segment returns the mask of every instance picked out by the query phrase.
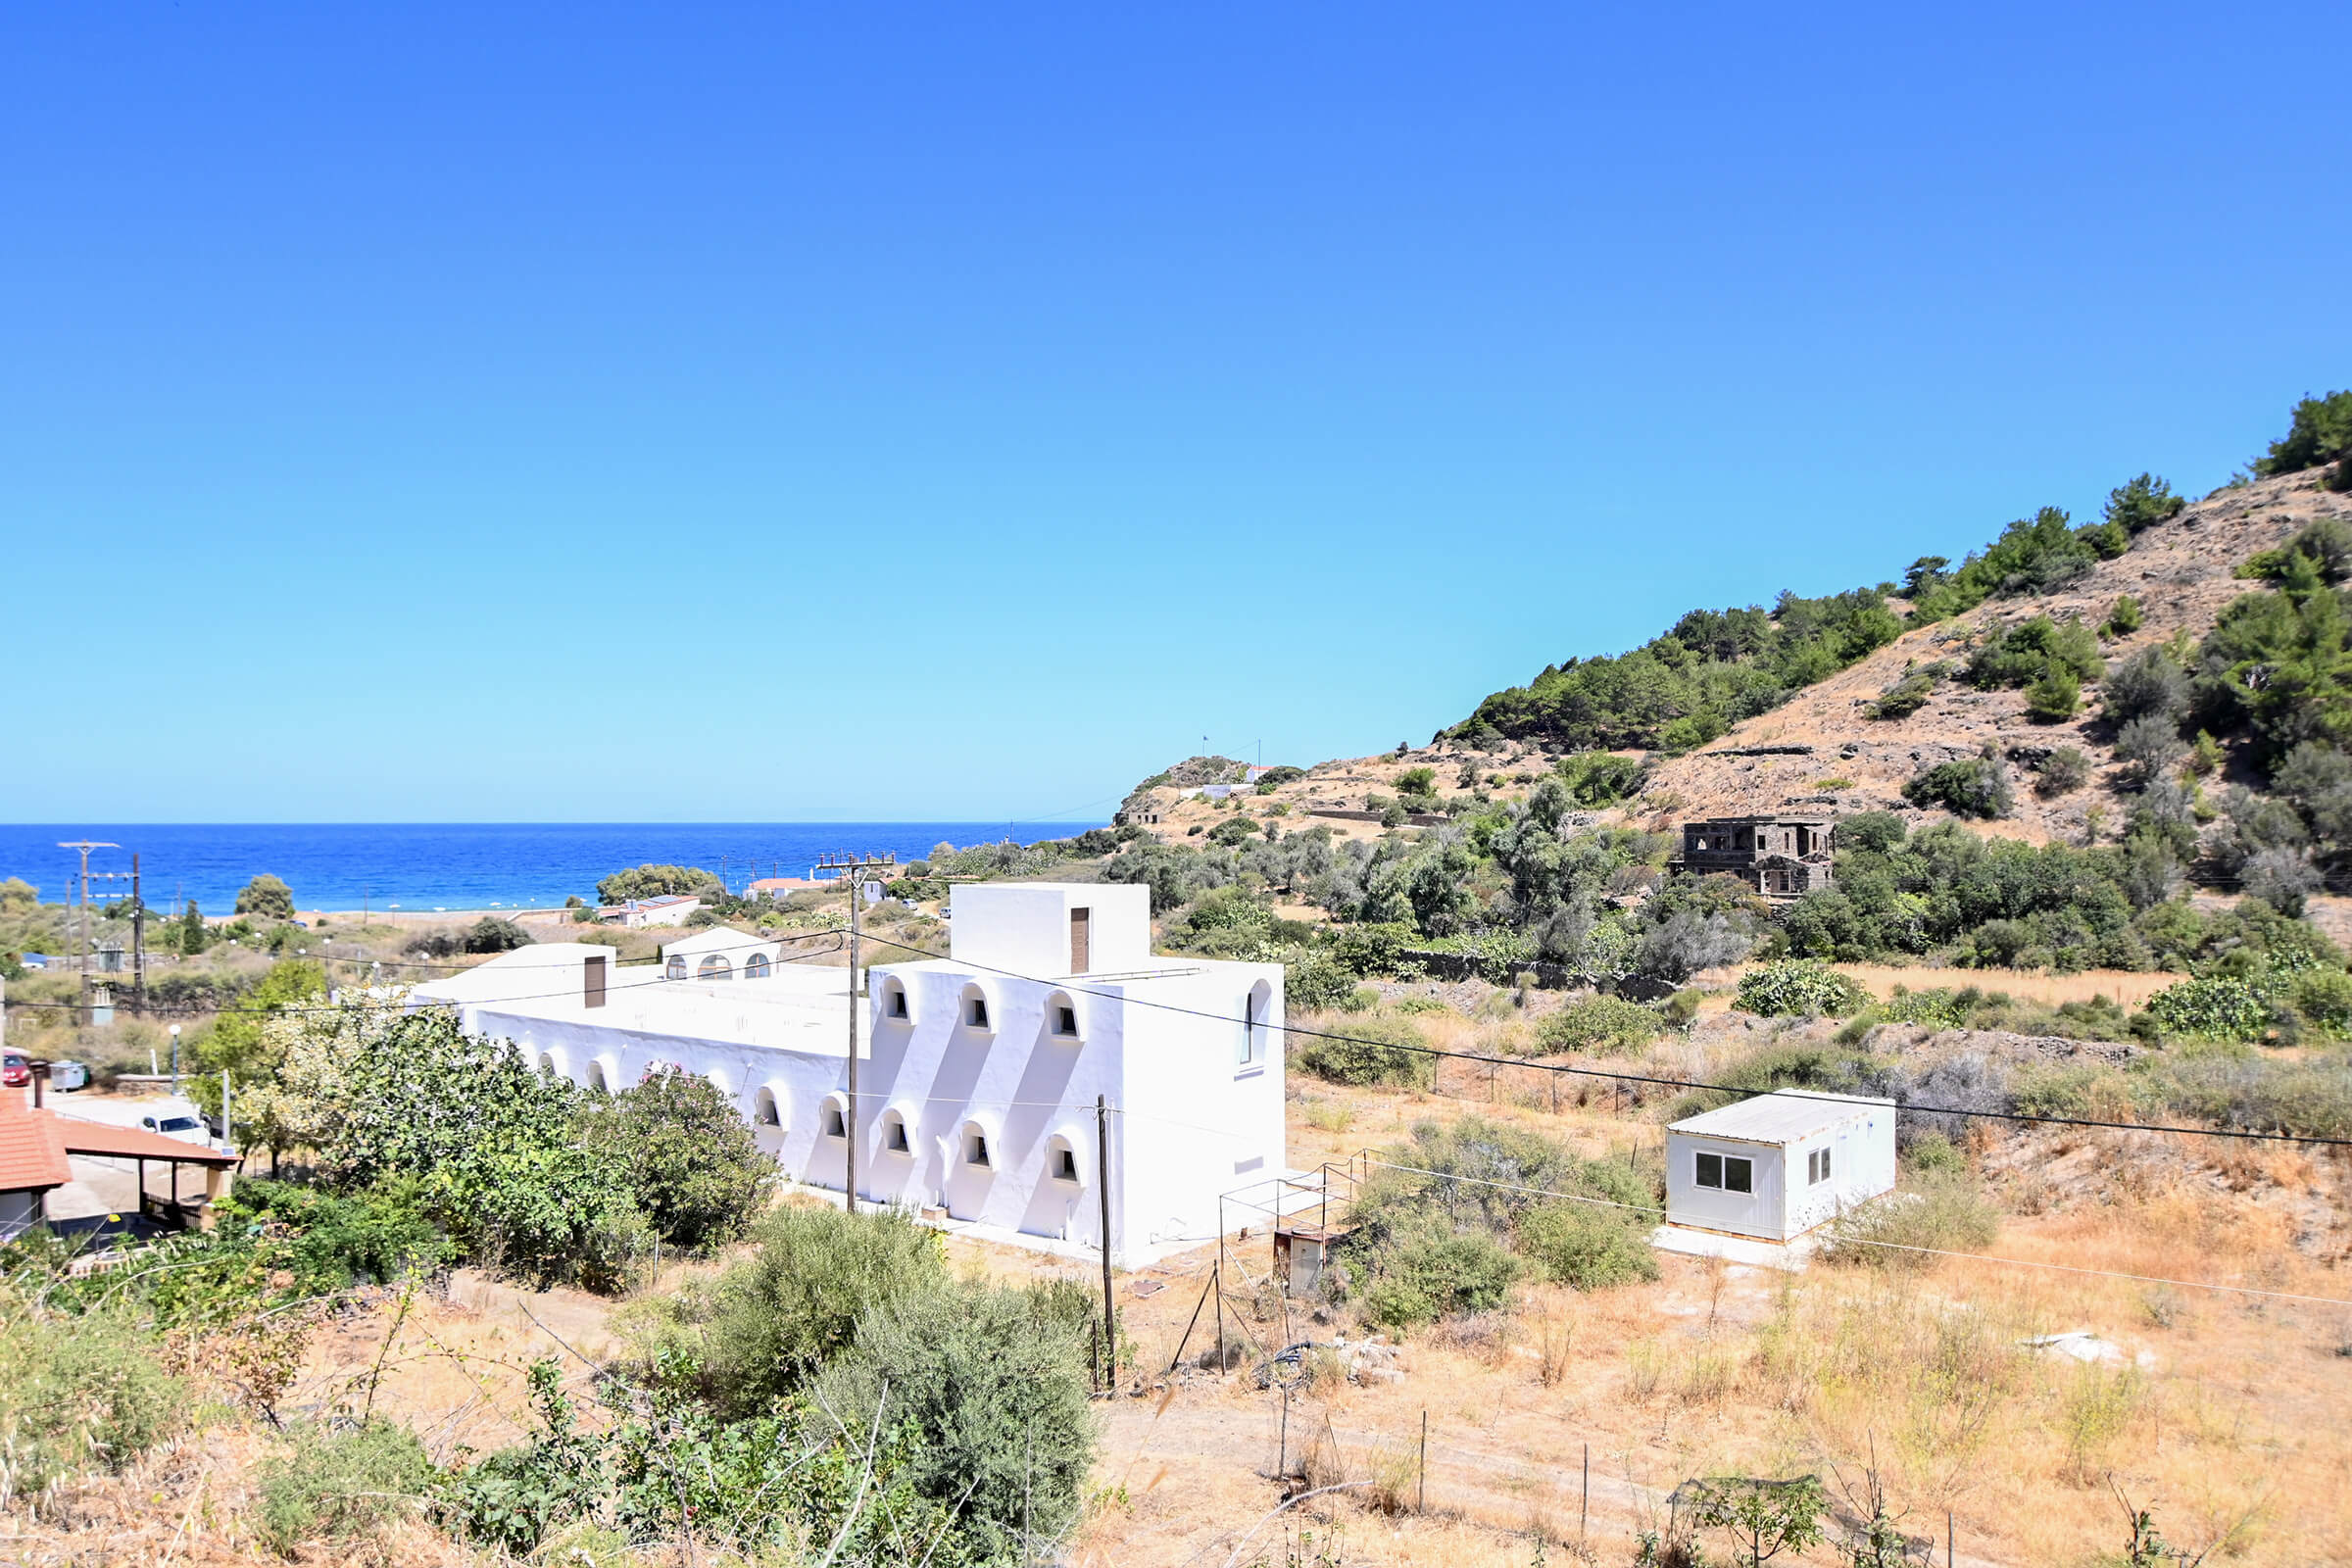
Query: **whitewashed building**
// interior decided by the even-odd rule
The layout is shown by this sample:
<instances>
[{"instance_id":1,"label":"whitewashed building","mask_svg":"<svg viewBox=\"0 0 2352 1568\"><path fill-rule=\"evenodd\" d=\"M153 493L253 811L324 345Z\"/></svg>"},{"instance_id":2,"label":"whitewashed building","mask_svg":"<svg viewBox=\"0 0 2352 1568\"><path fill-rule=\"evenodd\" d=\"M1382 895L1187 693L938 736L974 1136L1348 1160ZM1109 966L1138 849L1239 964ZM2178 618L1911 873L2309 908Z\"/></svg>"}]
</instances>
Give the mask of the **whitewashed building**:
<instances>
[{"instance_id":1,"label":"whitewashed building","mask_svg":"<svg viewBox=\"0 0 2352 1568\"><path fill-rule=\"evenodd\" d=\"M1719 1234L1778 1244L1791 1243L1846 1210L1894 1188L1896 1172L1895 1106L1889 1100L1784 1089L1673 1123L1667 1129L1666 1230Z\"/></svg>"},{"instance_id":2,"label":"whitewashed building","mask_svg":"<svg viewBox=\"0 0 2352 1568\"><path fill-rule=\"evenodd\" d=\"M860 1197L940 1213L991 1233L1101 1245L1101 1140L1107 1137L1112 1254L1132 1261L1216 1233L1219 1193L1284 1169L1282 965L1160 957L1151 953L1148 890L1136 885L967 884L952 890L952 957L873 965L858 1014L859 1096L854 1119L847 1100L851 1021L847 969L787 962L778 943L716 927L665 944L661 964L617 968L609 949L567 943L525 948L413 992L415 1003L453 1004L466 1032L509 1041L542 1067L584 1084L619 1090L667 1062L709 1078L729 1096L791 1178L839 1191L855 1123ZM1110 1110L1098 1126L1098 1096Z\"/></svg>"}]
</instances>

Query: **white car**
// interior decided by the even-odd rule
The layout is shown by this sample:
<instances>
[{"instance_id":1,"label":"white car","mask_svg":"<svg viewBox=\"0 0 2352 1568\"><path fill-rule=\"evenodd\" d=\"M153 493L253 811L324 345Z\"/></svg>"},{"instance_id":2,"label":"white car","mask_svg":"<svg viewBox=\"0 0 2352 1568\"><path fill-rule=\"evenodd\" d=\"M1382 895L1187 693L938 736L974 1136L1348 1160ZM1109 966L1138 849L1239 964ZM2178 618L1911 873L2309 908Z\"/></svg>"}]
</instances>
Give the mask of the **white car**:
<instances>
[{"instance_id":1,"label":"white car","mask_svg":"<svg viewBox=\"0 0 2352 1568\"><path fill-rule=\"evenodd\" d=\"M164 1137L210 1148L213 1136L197 1106L181 1100L157 1108L142 1116L140 1127Z\"/></svg>"}]
</instances>

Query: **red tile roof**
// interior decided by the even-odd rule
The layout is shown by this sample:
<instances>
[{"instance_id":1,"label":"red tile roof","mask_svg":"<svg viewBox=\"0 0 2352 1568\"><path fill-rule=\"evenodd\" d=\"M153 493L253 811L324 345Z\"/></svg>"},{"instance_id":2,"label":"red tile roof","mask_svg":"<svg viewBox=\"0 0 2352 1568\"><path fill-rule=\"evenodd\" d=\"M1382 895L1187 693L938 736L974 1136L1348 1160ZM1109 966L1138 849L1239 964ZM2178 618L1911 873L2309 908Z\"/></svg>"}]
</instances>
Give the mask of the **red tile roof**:
<instances>
[{"instance_id":1,"label":"red tile roof","mask_svg":"<svg viewBox=\"0 0 2352 1568\"><path fill-rule=\"evenodd\" d=\"M0 1191L15 1192L48 1189L64 1185L72 1179L65 1151L57 1135L54 1117L19 1109L12 1114L0 1108ZM0 1097L0 1107L12 1097Z\"/></svg>"},{"instance_id":2,"label":"red tile roof","mask_svg":"<svg viewBox=\"0 0 2352 1568\"><path fill-rule=\"evenodd\" d=\"M44 1111L31 1114L53 1118L54 1135L67 1152L175 1161L226 1167L238 1164L238 1156L138 1128L116 1126L57 1116L52 1112Z\"/></svg>"}]
</instances>

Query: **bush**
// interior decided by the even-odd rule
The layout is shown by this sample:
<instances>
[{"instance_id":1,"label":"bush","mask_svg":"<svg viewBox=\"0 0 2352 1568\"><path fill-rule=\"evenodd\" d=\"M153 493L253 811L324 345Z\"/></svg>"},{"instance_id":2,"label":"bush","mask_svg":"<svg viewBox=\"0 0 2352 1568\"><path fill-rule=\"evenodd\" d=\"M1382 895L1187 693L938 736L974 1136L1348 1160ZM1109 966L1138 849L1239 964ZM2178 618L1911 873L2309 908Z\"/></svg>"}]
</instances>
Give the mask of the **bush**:
<instances>
[{"instance_id":1,"label":"bush","mask_svg":"<svg viewBox=\"0 0 2352 1568\"><path fill-rule=\"evenodd\" d=\"M1640 760L1598 751L1581 753L1562 760L1557 765L1557 772L1576 805L1590 809L1613 806L1640 792L1645 771Z\"/></svg>"},{"instance_id":2,"label":"bush","mask_svg":"<svg viewBox=\"0 0 2352 1568\"><path fill-rule=\"evenodd\" d=\"M2148 527L2176 516L2185 506L2185 499L2172 494L2166 480L2144 472L2111 491L2103 510L2105 520L2120 527L2129 534L2136 535Z\"/></svg>"},{"instance_id":3,"label":"bush","mask_svg":"<svg viewBox=\"0 0 2352 1568\"><path fill-rule=\"evenodd\" d=\"M2044 759L2036 774L2035 793L2044 798L2055 798L2081 788L2088 781L2090 770L2089 759L2079 748L2063 747L2054 750Z\"/></svg>"},{"instance_id":4,"label":"bush","mask_svg":"<svg viewBox=\"0 0 2352 1568\"><path fill-rule=\"evenodd\" d=\"M239 1220L276 1225L289 1233L284 1257L305 1294L338 1291L360 1284L387 1284L414 1272L434 1274L457 1260L458 1249L405 1192L390 1190L340 1196L291 1183L249 1177L236 1182L231 1197L219 1207L219 1223L233 1232Z\"/></svg>"},{"instance_id":5,"label":"bush","mask_svg":"<svg viewBox=\"0 0 2352 1568\"><path fill-rule=\"evenodd\" d=\"M1314 1038L1294 1047L1290 1059L1304 1071L1336 1084L1428 1088L1435 1083L1435 1060L1427 1054L1421 1033L1404 1018L1375 1017L1352 1022L1347 1027L1348 1039Z\"/></svg>"},{"instance_id":6,"label":"bush","mask_svg":"<svg viewBox=\"0 0 2352 1568\"><path fill-rule=\"evenodd\" d=\"M2341 1036L2352 1032L2352 975L2338 969L2314 968L2296 977L2292 993L2294 1006L2307 1020L2328 1033Z\"/></svg>"},{"instance_id":7,"label":"bush","mask_svg":"<svg viewBox=\"0 0 2352 1568\"><path fill-rule=\"evenodd\" d=\"M1890 811L1866 811L1844 819L1836 828L1836 842L1838 847L1882 854L1900 847L1907 837L1907 828L1900 816Z\"/></svg>"},{"instance_id":8,"label":"bush","mask_svg":"<svg viewBox=\"0 0 2352 1568\"><path fill-rule=\"evenodd\" d=\"M1980 1252L1993 1242L1999 1232L1999 1213L1965 1172L1933 1175L1924 1171L1908 1191L1885 1195L1831 1222L1822 1254L1839 1261L1896 1270L1932 1267L1938 1251Z\"/></svg>"},{"instance_id":9,"label":"bush","mask_svg":"<svg viewBox=\"0 0 2352 1568\"><path fill-rule=\"evenodd\" d=\"M492 955L512 951L532 944L533 939L516 922L497 916L484 916L467 930L463 940L463 951L471 955Z\"/></svg>"},{"instance_id":10,"label":"bush","mask_svg":"<svg viewBox=\"0 0 2352 1568\"><path fill-rule=\"evenodd\" d=\"M2262 1039L2272 1024L2271 1006L2242 979L2219 976L2184 980L2159 992L2149 1000L2146 1009L2167 1033L2247 1041Z\"/></svg>"},{"instance_id":11,"label":"bush","mask_svg":"<svg viewBox=\"0 0 2352 1568\"><path fill-rule=\"evenodd\" d=\"M1918 807L1941 806L1956 815L1996 819L2013 814L2015 799L2007 775L1997 758L1987 755L1975 759L1951 760L1926 769L1902 786L1905 799Z\"/></svg>"},{"instance_id":12,"label":"bush","mask_svg":"<svg viewBox=\"0 0 2352 1568\"><path fill-rule=\"evenodd\" d=\"M1875 719L1891 720L1907 717L1927 704L1938 683L1949 671L1948 664L1934 662L1926 665L1908 668L1900 679L1869 706L1869 716Z\"/></svg>"},{"instance_id":13,"label":"bush","mask_svg":"<svg viewBox=\"0 0 2352 1568\"><path fill-rule=\"evenodd\" d=\"M2289 433L2271 443L2267 455L2254 462L2255 472L2267 476L2298 471L2352 455L2352 391L2337 391L2321 398L2306 396L2291 410Z\"/></svg>"},{"instance_id":14,"label":"bush","mask_svg":"<svg viewBox=\"0 0 2352 1568\"><path fill-rule=\"evenodd\" d=\"M1749 971L1740 978L1737 1005L1742 1010L1763 1016L1844 1016L1870 1004L1869 994L1854 981L1818 960L1788 959L1768 963Z\"/></svg>"},{"instance_id":15,"label":"bush","mask_svg":"<svg viewBox=\"0 0 2352 1568\"><path fill-rule=\"evenodd\" d=\"M270 873L254 877L236 897L233 913L277 920L291 920L295 913L294 899L290 887L281 879Z\"/></svg>"},{"instance_id":16,"label":"bush","mask_svg":"<svg viewBox=\"0 0 2352 1568\"><path fill-rule=\"evenodd\" d=\"M625 1174L639 1210L664 1241L682 1248L707 1249L737 1240L773 1194L780 1175L775 1160L758 1147L754 1133L721 1090L706 1078L671 1064L651 1068L637 1085L592 1105L584 1116L583 1137L592 1149Z\"/></svg>"},{"instance_id":17,"label":"bush","mask_svg":"<svg viewBox=\"0 0 2352 1568\"><path fill-rule=\"evenodd\" d=\"M2111 608L2110 612L2102 626L2102 632L2113 637L2126 637L2138 630L2143 622L2143 612L2139 601L2127 593L2118 597Z\"/></svg>"},{"instance_id":18,"label":"bush","mask_svg":"<svg viewBox=\"0 0 2352 1568\"><path fill-rule=\"evenodd\" d=\"M299 1544L365 1536L420 1504L436 1474L417 1438L390 1421L374 1420L356 1426L323 1432L298 1429L290 1434L291 1452L265 1460L258 1470L261 1536L280 1555L292 1556Z\"/></svg>"},{"instance_id":19,"label":"bush","mask_svg":"<svg viewBox=\"0 0 2352 1568\"><path fill-rule=\"evenodd\" d=\"M1388 1235L1366 1253L1357 1253L1372 1278L1362 1293L1366 1315L1377 1324L1396 1329L1416 1327L1457 1313L1493 1310L1506 1303L1511 1287L1526 1273L1522 1261L1491 1236L1475 1233L1454 1233L1432 1223Z\"/></svg>"},{"instance_id":20,"label":"bush","mask_svg":"<svg viewBox=\"0 0 2352 1568\"><path fill-rule=\"evenodd\" d=\"M1957 1176L1967 1170L1966 1156L1943 1133L1931 1131L1914 1137L1904 1150L1905 1160L1916 1177L1936 1177Z\"/></svg>"},{"instance_id":21,"label":"bush","mask_svg":"<svg viewBox=\"0 0 2352 1568\"><path fill-rule=\"evenodd\" d=\"M1639 1049L1663 1031L1665 1024L1658 1013L1647 1007L1614 997L1598 994L1571 1002L1540 1022L1537 1036L1546 1052L1577 1052L1605 1047L1627 1052Z\"/></svg>"},{"instance_id":22,"label":"bush","mask_svg":"<svg viewBox=\"0 0 2352 1568\"><path fill-rule=\"evenodd\" d=\"M7 1433L11 1491L20 1498L36 1498L50 1484L92 1470L119 1471L183 1424L189 1408L185 1389L164 1369L152 1344L124 1310L111 1307L73 1318L17 1313L0 1341L0 1432Z\"/></svg>"},{"instance_id":23,"label":"bush","mask_svg":"<svg viewBox=\"0 0 2352 1568\"><path fill-rule=\"evenodd\" d=\"M1345 1007L1354 988L1354 976L1324 947L1292 948L1285 960L1285 1002L1290 1008L1311 1011L1327 1011Z\"/></svg>"},{"instance_id":24,"label":"bush","mask_svg":"<svg viewBox=\"0 0 2352 1568\"><path fill-rule=\"evenodd\" d=\"M2052 666L2026 688L2027 712L2034 721L2041 723L2057 723L2074 716L2081 707L2081 685L2079 679L2069 671Z\"/></svg>"},{"instance_id":25,"label":"bush","mask_svg":"<svg viewBox=\"0 0 2352 1568\"><path fill-rule=\"evenodd\" d=\"M1553 1281L1583 1292L1659 1278L1659 1266L1642 1227L1647 1216L1635 1216L1630 1224L1625 1211L1556 1200L1539 1204L1520 1219L1517 1237L1519 1248Z\"/></svg>"},{"instance_id":26,"label":"bush","mask_svg":"<svg viewBox=\"0 0 2352 1568\"><path fill-rule=\"evenodd\" d=\"M1919 991L1899 991L1892 997L1870 1011L1881 1022L1917 1024L1939 1030L1965 1028L1969 1023L1969 1009L1952 991L1944 989L1931 989Z\"/></svg>"}]
</instances>

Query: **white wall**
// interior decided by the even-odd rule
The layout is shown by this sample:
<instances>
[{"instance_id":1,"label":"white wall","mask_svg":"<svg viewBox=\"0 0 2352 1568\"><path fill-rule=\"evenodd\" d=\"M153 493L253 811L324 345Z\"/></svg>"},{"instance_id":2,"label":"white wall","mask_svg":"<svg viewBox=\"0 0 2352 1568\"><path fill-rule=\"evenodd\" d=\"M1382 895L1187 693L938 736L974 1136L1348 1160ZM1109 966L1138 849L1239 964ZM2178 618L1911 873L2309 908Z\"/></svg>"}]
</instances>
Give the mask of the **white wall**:
<instances>
[{"instance_id":1,"label":"white wall","mask_svg":"<svg viewBox=\"0 0 2352 1568\"><path fill-rule=\"evenodd\" d=\"M1090 973L1142 969L1156 962L1152 954L1148 888L1138 884L959 884L951 889L951 951L956 959L978 967L1035 977L1057 977L1070 973L1070 910L1090 909Z\"/></svg>"},{"instance_id":2,"label":"white wall","mask_svg":"<svg viewBox=\"0 0 2352 1568\"><path fill-rule=\"evenodd\" d=\"M1670 1131L1667 1144L1667 1216L1668 1222L1781 1241L1798 1237L1871 1198L1892 1190L1895 1184L1894 1109L1873 1106L1821 1129L1780 1144ZM1696 1186L1695 1156L1702 1152L1752 1160L1754 1192L1744 1195ZM1832 1152L1831 1178L1817 1184L1808 1180L1809 1154L1824 1148Z\"/></svg>"},{"instance_id":3,"label":"white wall","mask_svg":"<svg viewBox=\"0 0 2352 1568\"><path fill-rule=\"evenodd\" d=\"M1783 1149L1777 1145L1669 1131L1668 1139L1667 1219L1671 1223L1777 1240L1786 1238L1783 1201ZM1746 1194L1697 1187L1694 1176L1695 1156L1702 1152L1746 1159L1752 1162L1752 1191Z\"/></svg>"}]
</instances>

